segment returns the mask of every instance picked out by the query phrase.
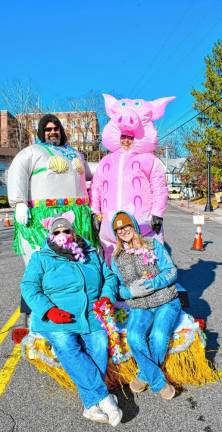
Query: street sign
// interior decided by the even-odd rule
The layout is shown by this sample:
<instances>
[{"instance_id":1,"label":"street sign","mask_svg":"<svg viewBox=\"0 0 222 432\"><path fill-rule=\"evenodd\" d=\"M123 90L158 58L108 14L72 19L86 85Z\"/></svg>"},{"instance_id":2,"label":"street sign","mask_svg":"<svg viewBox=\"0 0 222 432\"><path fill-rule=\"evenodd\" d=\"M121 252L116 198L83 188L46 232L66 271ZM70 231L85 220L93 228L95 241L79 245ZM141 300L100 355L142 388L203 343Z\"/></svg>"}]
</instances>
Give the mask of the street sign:
<instances>
[{"instance_id":1,"label":"street sign","mask_svg":"<svg viewBox=\"0 0 222 432\"><path fill-rule=\"evenodd\" d=\"M203 225L204 223L204 215L193 215L193 224L198 225Z\"/></svg>"}]
</instances>

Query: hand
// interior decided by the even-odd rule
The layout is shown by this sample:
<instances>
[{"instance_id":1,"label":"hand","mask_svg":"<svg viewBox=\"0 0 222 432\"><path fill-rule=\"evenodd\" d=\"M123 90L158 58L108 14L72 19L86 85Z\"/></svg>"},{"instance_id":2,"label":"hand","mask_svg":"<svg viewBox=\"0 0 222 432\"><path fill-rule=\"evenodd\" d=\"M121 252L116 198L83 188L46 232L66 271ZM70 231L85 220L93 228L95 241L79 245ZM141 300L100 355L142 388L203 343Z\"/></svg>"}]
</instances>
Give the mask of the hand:
<instances>
[{"instance_id":1,"label":"hand","mask_svg":"<svg viewBox=\"0 0 222 432\"><path fill-rule=\"evenodd\" d=\"M144 283L144 278L140 278L142 279L136 280L128 287L133 298L138 297L143 297L152 294L154 290L153 289L153 288L146 287Z\"/></svg>"},{"instance_id":2,"label":"hand","mask_svg":"<svg viewBox=\"0 0 222 432\"><path fill-rule=\"evenodd\" d=\"M30 211L28 207L25 203L17 203L16 206L15 213L16 221L21 224L26 225L27 225L29 220L31 217Z\"/></svg>"},{"instance_id":3,"label":"hand","mask_svg":"<svg viewBox=\"0 0 222 432\"><path fill-rule=\"evenodd\" d=\"M94 214L93 212L92 217L92 223L93 227L97 233L99 233L102 219L102 214Z\"/></svg>"},{"instance_id":4,"label":"hand","mask_svg":"<svg viewBox=\"0 0 222 432\"><path fill-rule=\"evenodd\" d=\"M103 214L97 214L96 217L99 222L102 222L103 218Z\"/></svg>"},{"instance_id":5,"label":"hand","mask_svg":"<svg viewBox=\"0 0 222 432\"><path fill-rule=\"evenodd\" d=\"M158 234L159 234L162 226L163 220L163 218L153 215L151 219L151 224L153 231L154 231Z\"/></svg>"},{"instance_id":6,"label":"hand","mask_svg":"<svg viewBox=\"0 0 222 432\"><path fill-rule=\"evenodd\" d=\"M46 317L53 322L57 324L70 323L73 321L73 315L70 313L60 309L56 307L52 307L46 314Z\"/></svg>"}]
</instances>

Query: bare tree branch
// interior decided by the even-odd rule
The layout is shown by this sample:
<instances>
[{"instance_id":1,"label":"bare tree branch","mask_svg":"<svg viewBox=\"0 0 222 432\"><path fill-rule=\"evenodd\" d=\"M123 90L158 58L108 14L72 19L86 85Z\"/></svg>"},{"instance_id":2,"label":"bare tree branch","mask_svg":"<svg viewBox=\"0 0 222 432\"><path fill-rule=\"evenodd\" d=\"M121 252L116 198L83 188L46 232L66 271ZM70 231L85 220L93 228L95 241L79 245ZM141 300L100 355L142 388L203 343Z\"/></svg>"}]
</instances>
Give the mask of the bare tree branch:
<instances>
[{"instance_id":1,"label":"bare tree branch","mask_svg":"<svg viewBox=\"0 0 222 432\"><path fill-rule=\"evenodd\" d=\"M17 80L10 82L6 82L0 89L0 99L5 107L10 113L16 117L17 123L17 127L15 128L16 134L16 139L19 150L24 146L24 143L27 138L28 130L27 132L28 114L32 112L41 112L40 105L40 100L38 95L34 91L30 82L23 82L19 80Z\"/></svg>"}]
</instances>

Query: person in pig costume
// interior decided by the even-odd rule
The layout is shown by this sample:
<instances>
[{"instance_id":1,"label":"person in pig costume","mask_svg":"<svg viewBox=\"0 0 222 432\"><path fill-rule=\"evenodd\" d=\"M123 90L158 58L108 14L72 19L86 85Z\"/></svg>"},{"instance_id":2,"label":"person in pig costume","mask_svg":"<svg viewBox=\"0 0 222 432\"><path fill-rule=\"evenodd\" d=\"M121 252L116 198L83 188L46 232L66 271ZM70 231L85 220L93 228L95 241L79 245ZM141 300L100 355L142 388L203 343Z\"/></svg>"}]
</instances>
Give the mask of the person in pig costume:
<instances>
[{"instance_id":1,"label":"person in pig costume","mask_svg":"<svg viewBox=\"0 0 222 432\"><path fill-rule=\"evenodd\" d=\"M164 113L166 105L176 97L161 98L150 102L140 99L136 100L126 99L118 100L112 96L104 94L106 111L110 120L103 130L102 143L110 152L100 162L94 175L91 190L91 207L98 220L102 221L100 229L100 239L106 261L109 265L115 242L111 226L111 222L115 212L121 209L134 215L138 222L143 236L153 236L163 243L162 219L167 206L168 191L163 163L154 155L157 145L157 131L152 122L161 118Z\"/></svg>"}]
</instances>

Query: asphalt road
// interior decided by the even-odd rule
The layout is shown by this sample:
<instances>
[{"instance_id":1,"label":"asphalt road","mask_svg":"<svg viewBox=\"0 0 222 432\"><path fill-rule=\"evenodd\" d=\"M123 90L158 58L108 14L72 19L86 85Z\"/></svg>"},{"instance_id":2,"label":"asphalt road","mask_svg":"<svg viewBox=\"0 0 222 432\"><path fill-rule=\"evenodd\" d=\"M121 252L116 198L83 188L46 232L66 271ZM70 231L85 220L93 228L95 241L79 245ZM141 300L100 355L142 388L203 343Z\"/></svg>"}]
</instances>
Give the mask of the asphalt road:
<instances>
[{"instance_id":1,"label":"asphalt road","mask_svg":"<svg viewBox=\"0 0 222 432\"><path fill-rule=\"evenodd\" d=\"M179 281L189 290L190 310L195 316L207 319L208 353L218 368L222 369L222 353L221 346L222 324L221 316L222 304L221 286L222 274L222 249L221 234L222 226L212 221L207 221L202 235L207 249L203 252L191 251L195 232L195 228L192 222L192 215L170 207L164 222L166 240L179 270ZM86 420L81 416L82 409L78 396L62 389L46 375L41 374L25 360L20 360L17 365L14 373L4 392L0 397L0 432L74 432L109 431L113 428L108 425L100 425ZM122 423L116 428L117 431L188 432L222 432L222 407L221 400L222 388L221 383L199 387L187 386L176 398L169 402L164 401L148 392L133 396L125 386L125 396L121 389L117 392L120 405L124 412ZM11 249L11 230L0 230L0 325L1 329L12 315L19 304L19 282L23 273L23 264L21 259L15 256ZM11 359L14 346L9 334L0 345L0 374L6 362Z\"/></svg>"}]
</instances>

